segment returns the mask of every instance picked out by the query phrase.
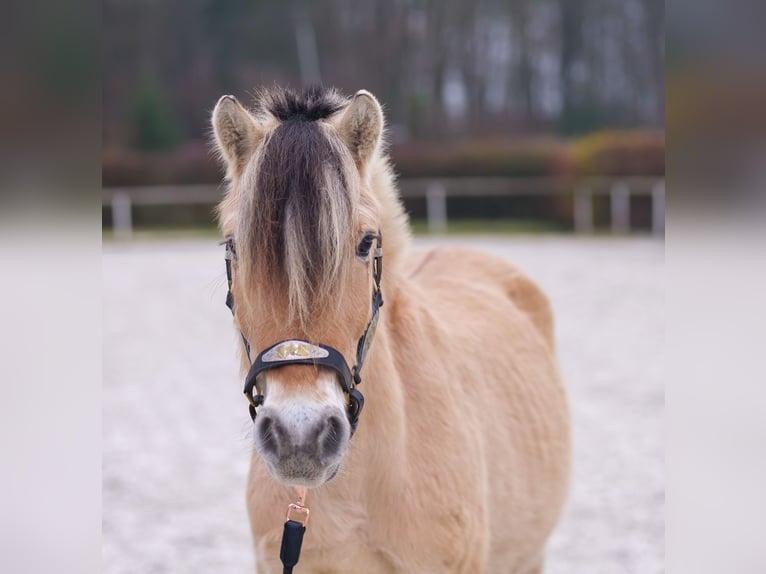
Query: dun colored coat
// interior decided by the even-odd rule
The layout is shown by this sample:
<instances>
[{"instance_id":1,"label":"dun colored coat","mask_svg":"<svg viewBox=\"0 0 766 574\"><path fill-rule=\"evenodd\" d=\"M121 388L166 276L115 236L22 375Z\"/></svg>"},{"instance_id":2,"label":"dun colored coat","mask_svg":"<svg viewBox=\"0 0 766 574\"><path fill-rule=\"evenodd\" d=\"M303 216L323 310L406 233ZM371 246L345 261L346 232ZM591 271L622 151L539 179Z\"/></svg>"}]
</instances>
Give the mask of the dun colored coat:
<instances>
[{"instance_id":1,"label":"dun colored coat","mask_svg":"<svg viewBox=\"0 0 766 574\"><path fill-rule=\"evenodd\" d=\"M296 574L463 573L539 574L543 569L546 542L558 519L566 496L570 461L569 418L566 397L555 359L552 313L545 295L522 271L503 259L467 249L411 250L408 224L383 147L383 115L378 101L365 90L348 99L331 90L315 88L299 93L278 89L260 93L253 111L245 109L231 95L220 98L212 118L217 147L227 167L228 191L219 208L221 230L238 245L232 287L236 303L236 325L257 352L282 339L302 339L334 346L353 365L357 342L370 317L371 263L365 249L379 234L383 247L382 306L378 328L362 372L365 406L353 438L344 414L346 399L332 371L311 366L286 365L263 373L264 402L256 419L247 500L259 573L280 573L279 547L286 506L294 499L290 485L308 485L311 516ZM249 364L243 349L243 368Z\"/></svg>"}]
</instances>

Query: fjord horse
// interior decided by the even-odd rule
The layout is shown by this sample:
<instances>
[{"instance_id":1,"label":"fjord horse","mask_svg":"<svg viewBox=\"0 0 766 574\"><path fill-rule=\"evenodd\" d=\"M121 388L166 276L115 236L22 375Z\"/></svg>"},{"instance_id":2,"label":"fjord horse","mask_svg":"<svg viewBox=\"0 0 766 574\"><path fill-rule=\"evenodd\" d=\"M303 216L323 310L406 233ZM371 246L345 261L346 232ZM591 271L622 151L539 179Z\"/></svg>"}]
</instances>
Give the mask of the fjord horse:
<instances>
[{"instance_id":1,"label":"fjord horse","mask_svg":"<svg viewBox=\"0 0 766 574\"><path fill-rule=\"evenodd\" d=\"M280 573L280 540L286 505L293 500L291 486L309 487L310 520L297 573L482 573L539 574L543 569L546 542L557 522L566 496L570 462L569 414L555 358L552 313L546 297L532 280L504 259L466 249L442 248L421 253L411 250L408 223L383 146L384 118L378 101L365 90L348 99L329 89L313 88L300 93L279 89L262 92L250 111L229 95L218 100L212 119L215 141L227 170L228 189L219 207L220 227L231 251L230 290L236 325L242 335L243 369L255 373L248 385L255 443L246 495L259 573Z\"/></svg>"}]
</instances>

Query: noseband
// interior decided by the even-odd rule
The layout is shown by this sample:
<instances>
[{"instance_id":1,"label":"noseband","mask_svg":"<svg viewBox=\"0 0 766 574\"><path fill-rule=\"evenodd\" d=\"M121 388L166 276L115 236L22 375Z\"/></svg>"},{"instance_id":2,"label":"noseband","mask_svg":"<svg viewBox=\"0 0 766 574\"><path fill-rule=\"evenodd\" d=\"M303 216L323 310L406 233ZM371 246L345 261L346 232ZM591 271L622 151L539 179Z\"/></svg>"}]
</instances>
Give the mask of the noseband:
<instances>
[{"instance_id":1,"label":"noseband","mask_svg":"<svg viewBox=\"0 0 766 574\"><path fill-rule=\"evenodd\" d=\"M253 361L250 356L250 346L242 331L240 334L251 366L245 380L244 393L248 399L250 415L254 422L257 415L256 409L264 403L264 396L259 389L257 378L264 371L289 364L322 366L333 370L338 376L338 380L348 399L347 415L351 428L351 435L355 432L364 403L364 397L356 387L361 383L361 369L368 350L372 342L378 321L379 309L383 304L380 286L382 271L382 237L378 233L377 238L378 245L373 256L373 285L371 309L371 317L357 344L355 364L350 369L342 353L328 345L316 344L300 339L289 339L277 342L259 353ZM226 305L235 315L235 305L232 290L232 261L236 261L236 249L233 237L227 237L224 242L226 249L225 255L228 290L226 297Z\"/></svg>"}]
</instances>

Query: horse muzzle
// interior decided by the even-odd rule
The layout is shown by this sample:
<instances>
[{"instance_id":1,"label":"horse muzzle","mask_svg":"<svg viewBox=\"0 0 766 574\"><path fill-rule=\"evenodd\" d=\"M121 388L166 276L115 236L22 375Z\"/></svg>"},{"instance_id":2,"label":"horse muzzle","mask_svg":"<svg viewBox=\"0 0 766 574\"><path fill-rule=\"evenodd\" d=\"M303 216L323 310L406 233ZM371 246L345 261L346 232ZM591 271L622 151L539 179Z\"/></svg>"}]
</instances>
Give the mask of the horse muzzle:
<instances>
[{"instance_id":1,"label":"horse muzzle","mask_svg":"<svg viewBox=\"0 0 766 574\"><path fill-rule=\"evenodd\" d=\"M265 461L270 472L275 479L287 485L313 487L320 486L335 476L347 448L351 432L350 425L343 409L333 406L321 406L308 399L296 399L279 406L270 406L268 399L261 409L254 426L256 449Z\"/></svg>"}]
</instances>

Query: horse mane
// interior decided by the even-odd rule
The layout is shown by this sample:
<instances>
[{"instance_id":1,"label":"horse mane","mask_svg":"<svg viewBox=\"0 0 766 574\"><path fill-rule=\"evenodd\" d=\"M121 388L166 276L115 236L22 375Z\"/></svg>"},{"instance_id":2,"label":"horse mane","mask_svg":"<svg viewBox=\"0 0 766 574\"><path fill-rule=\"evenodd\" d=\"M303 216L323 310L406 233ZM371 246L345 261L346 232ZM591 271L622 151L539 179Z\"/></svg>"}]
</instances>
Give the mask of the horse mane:
<instances>
[{"instance_id":1,"label":"horse mane","mask_svg":"<svg viewBox=\"0 0 766 574\"><path fill-rule=\"evenodd\" d=\"M344 108L349 101L333 90L313 87L299 93L288 89L274 89L261 92L256 103L256 112L269 114L281 121L266 137L257 161L246 182L248 202L240 220L240 235L244 240L240 252L244 265L266 281L258 281L259 288L269 289L272 295L287 295L289 319L305 326L309 325L313 310L342 300L341 292L353 248L352 229L356 199L346 174L353 164L339 139L328 126L319 122Z\"/></svg>"},{"instance_id":2,"label":"horse mane","mask_svg":"<svg viewBox=\"0 0 766 574\"><path fill-rule=\"evenodd\" d=\"M269 114L283 122L292 120L315 121L327 118L344 108L350 101L335 90L315 85L298 92L288 88L275 88L263 90L257 93L255 106L256 112Z\"/></svg>"}]
</instances>

